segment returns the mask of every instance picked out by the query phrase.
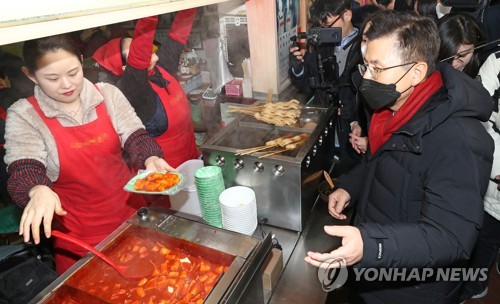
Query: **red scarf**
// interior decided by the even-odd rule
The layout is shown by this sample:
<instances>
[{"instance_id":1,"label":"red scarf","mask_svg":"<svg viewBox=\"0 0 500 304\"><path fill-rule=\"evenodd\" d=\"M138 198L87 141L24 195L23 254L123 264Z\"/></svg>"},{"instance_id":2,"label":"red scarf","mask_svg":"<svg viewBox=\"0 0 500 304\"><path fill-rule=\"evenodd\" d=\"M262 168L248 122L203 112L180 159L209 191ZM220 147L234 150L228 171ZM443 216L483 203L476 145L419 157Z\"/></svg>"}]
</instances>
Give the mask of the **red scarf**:
<instances>
[{"instance_id":1,"label":"red scarf","mask_svg":"<svg viewBox=\"0 0 500 304\"><path fill-rule=\"evenodd\" d=\"M369 143L372 156L391 136L397 130L410 120L413 116L422 106L443 84L441 74L437 71L436 71L423 82L415 87L413 92L397 112L393 116L393 111L387 108L376 110L372 117L369 130Z\"/></svg>"}]
</instances>

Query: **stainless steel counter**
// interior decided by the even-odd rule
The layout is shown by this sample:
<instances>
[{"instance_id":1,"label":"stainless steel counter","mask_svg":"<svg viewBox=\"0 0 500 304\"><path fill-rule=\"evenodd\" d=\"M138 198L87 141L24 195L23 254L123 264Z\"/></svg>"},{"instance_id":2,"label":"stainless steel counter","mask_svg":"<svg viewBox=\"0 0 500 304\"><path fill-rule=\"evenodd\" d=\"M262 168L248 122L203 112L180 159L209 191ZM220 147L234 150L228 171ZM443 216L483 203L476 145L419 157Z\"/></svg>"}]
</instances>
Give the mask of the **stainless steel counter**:
<instances>
[{"instance_id":1,"label":"stainless steel counter","mask_svg":"<svg viewBox=\"0 0 500 304\"><path fill-rule=\"evenodd\" d=\"M350 220L349 214L347 219L342 221L335 219L328 214L327 205L324 201L318 199L315 204L304 230L299 235L297 232L270 226L264 226L263 229L267 232L272 231L276 236L283 249L284 269L280 278L273 291L265 290L265 296L266 302L271 304L282 303L312 303L325 303L327 293L323 291L317 275L317 268L310 265L304 261L307 251L316 251L323 252L330 251L340 246L342 239L325 234L323 227L326 225L346 225Z\"/></svg>"},{"instance_id":2,"label":"stainless steel counter","mask_svg":"<svg viewBox=\"0 0 500 304\"><path fill-rule=\"evenodd\" d=\"M255 237L261 238L268 233L274 234L278 241L282 247L284 269L278 282L272 291L264 289L264 299L267 304L294 303L301 304L306 303L310 304L321 303L325 303L328 294L323 291L317 275L317 268L310 265L304 261L307 251L312 251L325 252L330 251L340 246L341 242L339 238L327 235L322 228L326 225L347 225L351 219L351 213L346 213L348 218L342 221L335 219L328 214L327 203L318 198L313 207L302 233L278 227L267 225L259 225L253 235ZM178 215L202 222L201 218L180 213Z\"/></svg>"}]
</instances>

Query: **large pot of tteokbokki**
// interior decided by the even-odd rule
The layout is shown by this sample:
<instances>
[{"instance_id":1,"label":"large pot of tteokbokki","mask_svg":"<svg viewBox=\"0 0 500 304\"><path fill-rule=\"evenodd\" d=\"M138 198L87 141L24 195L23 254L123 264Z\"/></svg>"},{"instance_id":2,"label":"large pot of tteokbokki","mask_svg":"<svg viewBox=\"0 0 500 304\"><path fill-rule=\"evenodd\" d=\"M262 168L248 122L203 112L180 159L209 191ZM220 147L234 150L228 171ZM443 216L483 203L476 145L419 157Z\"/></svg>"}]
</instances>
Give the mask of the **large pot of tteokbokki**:
<instances>
[{"instance_id":1,"label":"large pot of tteokbokki","mask_svg":"<svg viewBox=\"0 0 500 304\"><path fill-rule=\"evenodd\" d=\"M174 211L154 207L141 209L96 247L118 264L127 266L132 265L151 268L151 274L138 279L126 279L105 262L89 253L34 298L30 303L55 303L59 304L96 303L156 303L160 304L175 303L264 303L261 266L272 245L270 236L260 239L209 226L177 215Z\"/></svg>"}]
</instances>

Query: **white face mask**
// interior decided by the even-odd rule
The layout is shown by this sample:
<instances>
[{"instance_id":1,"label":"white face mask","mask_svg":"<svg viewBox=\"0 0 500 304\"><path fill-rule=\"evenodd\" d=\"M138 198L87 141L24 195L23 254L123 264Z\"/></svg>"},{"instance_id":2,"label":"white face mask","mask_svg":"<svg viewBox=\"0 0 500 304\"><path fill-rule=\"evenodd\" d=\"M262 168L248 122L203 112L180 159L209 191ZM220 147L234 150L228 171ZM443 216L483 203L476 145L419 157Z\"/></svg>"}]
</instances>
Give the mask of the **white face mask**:
<instances>
[{"instance_id":1,"label":"white face mask","mask_svg":"<svg viewBox=\"0 0 500 304\"><path fill-rule=\"evenodd\" d=\"M366 53L367 47L367 45L361 45L361 48L362 58L364 58Z\"/></svg>"},{"instance_id":2,"label":"white face mask","mask_svg":"<svg viewBox=\"0 0 500 304\"><path fill-rule=\"evenodd\" d=\"M452 8L452 7L445 6L440 3L437 3L436 8L436 12L439 19L443 17L444 15L449 14Z\"/></svg>"}]
</instances>

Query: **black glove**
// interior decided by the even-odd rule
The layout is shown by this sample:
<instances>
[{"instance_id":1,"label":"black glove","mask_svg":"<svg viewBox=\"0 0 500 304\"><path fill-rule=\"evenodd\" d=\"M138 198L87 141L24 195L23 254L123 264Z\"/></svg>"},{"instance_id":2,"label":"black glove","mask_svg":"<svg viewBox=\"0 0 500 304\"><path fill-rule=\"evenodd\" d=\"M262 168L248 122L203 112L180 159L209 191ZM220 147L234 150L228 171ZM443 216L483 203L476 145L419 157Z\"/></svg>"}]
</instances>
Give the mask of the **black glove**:
<instances>
[{"instance_id":1,"label":"black glove","mask_svg":"<svg viewBox=\"0 0 500 304\"><path fill-rule=\"evenodd\" d=\"M293 72L298 73L300 73L303 69L303 61L299 59L295 56L293 52L290 52L289 55L289 61L290 65L293 69Z\"/></svg>"}]
</instances>

